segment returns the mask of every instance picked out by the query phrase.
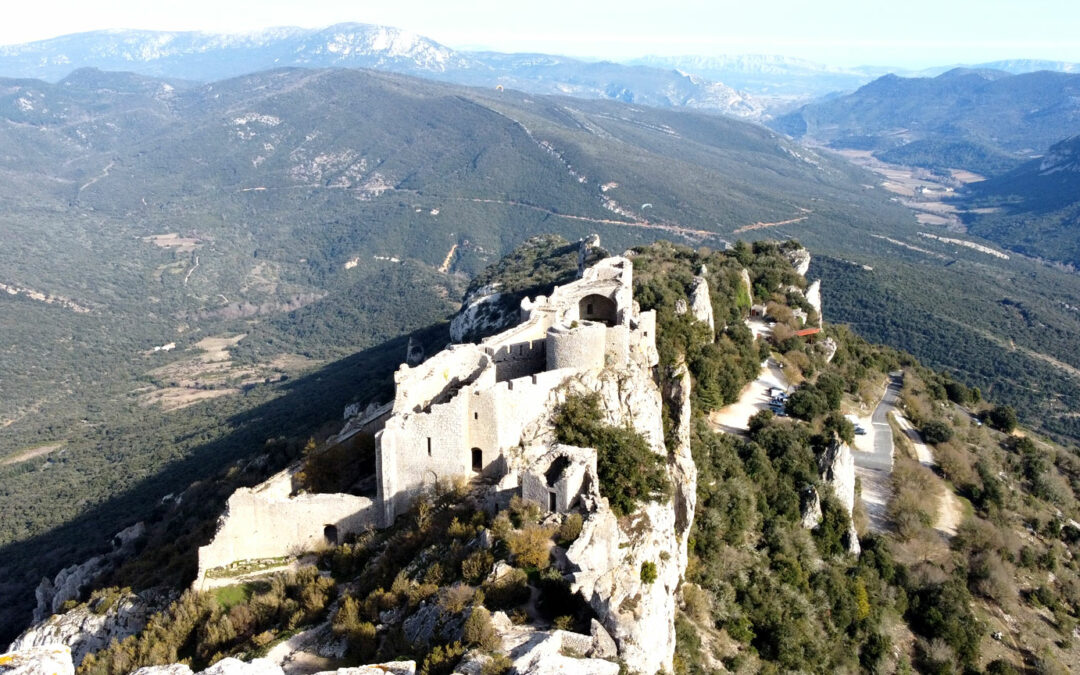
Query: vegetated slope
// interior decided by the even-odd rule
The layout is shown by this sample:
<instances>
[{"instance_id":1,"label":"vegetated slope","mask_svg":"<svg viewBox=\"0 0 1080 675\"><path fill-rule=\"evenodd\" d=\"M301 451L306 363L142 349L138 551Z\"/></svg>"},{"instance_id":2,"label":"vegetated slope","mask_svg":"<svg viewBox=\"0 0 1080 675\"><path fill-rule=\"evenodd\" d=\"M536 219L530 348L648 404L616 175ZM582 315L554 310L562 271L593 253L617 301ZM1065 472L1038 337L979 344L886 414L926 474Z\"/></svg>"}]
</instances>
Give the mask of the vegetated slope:
<instances>
[{"instance_id":1,"label":"vegetated slope","mask_svg":"<svg viewBox=\"0 0 1080 675\"><path fill-rule=\"evenodd\" d=\"M1080 130L1077 120L1080 74L1045 72L1010 75L1000 71L956 69L933 78L904 78L888 74L845 96L811 103L770 123L772 127L797 138L807 138L838 147L901 153L905 143L922 142L910 154L932 168L963 168L978 172L1008 164L1008 158L1027 158L1042 152L1051 144Z\"/></svg>"},{"instance_id":2,"label":"vegetated slope","mask_svg":"<svg viewBox=\"0 0 1080 675\"><path fill-rule=\"evenodd\" d=\"M108 497L196 456L200 443L228 435L250 407L291 390L268 384L447 317L468 277L531 235L551 231L572 241L595 231L614 252L663 237L719 248L738 237L799 238L812 249L887 271L889 281L850 295L843 306L886 307L885 321L908 321L908 306L935 297L934 312L957 318L944 338L958 342L1008 332L988 353L1036 366L1042 355L1080 368L1073 342L1060 338L1080 331L1078 314L1053 311L1060 305L1080 306L1078 278L1020 259L1003 260L920 236L913 219L868 173L797 146L760 127L714 116L592 101L479 90L366 71L293 69L194 86L84 70L55 85L34 81L4 81L1 211L0 284L4 335L0 377L16 383L0 402L0 450L3 456L65 441L62 450L8 467L0 507L20 517L3 519L0 542L25 541L93 513L76 545L31 561L18 578L39 580L112 536L101 523L124 521L176 488L164 478L119 519ZM1015 401L1024 419L1036 424L1071 389L1053 379L1021 379L1030 399ZM169 414L148 403L158 396L198 398L219 397ZM207 364L206 337L219 344L243 337L236 346L215 352L228 360ZM261 446L246 436L228 451L243 454ZM1046 427L1076 435L1075 428L1048 416ZM147 426L159 430L153 441L141 440ZM320 413L326 420L340 413L330 405ZM826 302L826 316L842 305ZM267 437L285 432L267 425ZM35 539L44 551L53 539Z\"/></svg>"},{"instance_id":3,"label":"vegetated slope","mask_svg":"<svg viewBox=\"0 0 1080 675\"><path fill-rule=\"evenodd\" d=\"M842 327L824 326L838 348L830 363L813 343L794 335L794 318L779 321L770 339L755 340L743 322L751 302L770 302L770 312L782 317L801 302L787 287L804 285L782 255L791 244L760 243L724 253L660 243L634 250L635 298L656 311L662 375L683 361L693 370L692 450L698 473L698 496L687 574L678 592L676 673L777 669L827 673L848 669L1005 672L1025 666L1056 673L1077 659L1077 645L1070 637L1080 613L1080 532L1075 524L1080 466L1075 454L1013 431L1007 409L992 405L951 377L924 368L904 353L868 343ZM167 663L187 654L197 667L226 655L249 657L304 628L327 622L349 647L340 666L414 657L429 672L450 671L469 650L489 655L505 667L488 612L505 611L521 623L587 632L590 614L560 574L558 552L579 536L581 522L570 515L557 528L533 506L518 500L496 517L479 509L463 486L423 500L389 530L365 534L316 556L323 578L311 567L206 593L188 592L155 620L153 628L104 649L82 664L81 675L125 673L141 665ZM931 444L933 457L951 484L916 462L898 435L884 532L870 532L861 505L852 515L863 547L858 558L844 550L850 517L819 476L822 453L837 439L852 441L854 430L842 413L875 405L887 372L905 369L901 407ZM769 354L785 363L802 404L786 419L759 412L744 437L710 429L706 414L735 397ZM190 516L191 507L180 504L166 512L138 557L104 584L141 584L164 578L158 561L183 552L166 539L172 523ZM520 286L521 261L535 261L545 268L568 269L558 241L548 237L518 248L506 262L484 273L489 283ZM717 325L716 333L676 308L704 264ZM940 494L967 499L955 537L936 530ZM456 645L453 627L422 641L401 628L407 617L428 616L440 626L465 626ZM560 435L599 431L580 401L573 415L554 411ZM820 493L822 511L816 523L803 523L810 489ZM739 270L748 268L754 296L744 295ZM193 486L194 495L224 487ZM989 421L977 426L967 409ZM117 595L116 587L95 595Z\"/></svg>"},{"instance_id":4,"label":"vegetated slope","mask_svg":"<svg viewBox=\"0 0 1080 675\"><path fill-rule=\"evenodd\" d=\"M964 218L970 232L1029 255L1064 262L1074 266L1080 266L1080 136L1074 136L1053 145L1042 158L1030 161L1008 173L968 186L964 195L968 212Z\"/></svg>"},{"instance_id":5,"label":"vegetated slope","mask_svg":"<svg viewBox=\"0 0 1080 675\"><path fill-rule=\"evenodd\" d=\"M392 27L353 23L347 23L316 29L281 27L241 35L127 30L89 32L0 48L0 75L58 80L76 69L90 67L106 70L130 70L146 75L209 82L278 67L333 68L366 68L422 76L462 84L493 88L498 85L541 94L557 94L615 100L664 107L685 107L757 119L765 113L762 105L751 97L719 82L689 76L673 69L583 61L560 56L456 51L423 36Z\"/></svg>"}]
</instances>

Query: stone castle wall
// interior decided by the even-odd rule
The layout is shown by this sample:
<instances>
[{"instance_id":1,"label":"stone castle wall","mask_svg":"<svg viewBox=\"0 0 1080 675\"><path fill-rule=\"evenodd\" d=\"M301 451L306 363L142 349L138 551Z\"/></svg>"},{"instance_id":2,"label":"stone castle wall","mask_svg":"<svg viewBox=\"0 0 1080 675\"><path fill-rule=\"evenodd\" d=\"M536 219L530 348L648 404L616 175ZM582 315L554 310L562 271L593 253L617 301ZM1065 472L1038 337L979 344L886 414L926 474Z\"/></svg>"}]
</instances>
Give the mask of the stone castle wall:
<instances>
[{"instance_id":1,"label":"stone castle wall","mask_svg":"<svg viewBox=\"0 0 1080 675\"><path fill-rule=\"evenodd\" d=\"M209 570L239 561L272 558L312 550L339 543L346 534L363 530L375 522L374 502L368 498L342 494L302 494L290 497L292 473L285 470L256 488L240 488L230 496L217 533L211 543L199 549L199 571L196 584L204 583Z\"/></svg>"}]
</instances>

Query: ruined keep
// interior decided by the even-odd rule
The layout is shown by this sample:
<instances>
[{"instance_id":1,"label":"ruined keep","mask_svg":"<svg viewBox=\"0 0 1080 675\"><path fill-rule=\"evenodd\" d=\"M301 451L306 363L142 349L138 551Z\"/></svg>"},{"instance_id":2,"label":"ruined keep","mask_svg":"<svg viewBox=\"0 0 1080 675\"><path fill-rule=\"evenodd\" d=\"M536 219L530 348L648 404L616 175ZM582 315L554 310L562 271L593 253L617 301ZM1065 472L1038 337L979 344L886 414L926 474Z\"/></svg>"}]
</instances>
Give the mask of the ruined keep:
<instances>
[{"instance_id":1,"label":"ruined keep","mask_svg":"<svg viewBox=\"0 0 1080 675\"><path fill-rule=\"evenodd\" d=\"M528 424L546 413L551 393L580 372L624 366L631 360L649 369L659 361L655 349L655 313L639 311L632 298L632 262L616 256L601 261L573 283L555 288L550 296L521 301L521 324L476 344L454 345L416 367L402 366L395 375L396 391L392 414L377 437L376 465L380 526L389 526L421 492L455 476L477 476L496 484L503 491L521 490L521 474L512 470L506 452L523 445L522 434ZM550 505L546 496L540 504L546 510Z\"/></svg>"},{"instance_id":2,"label":"ruined keep","mask_svg":"<svg viewBox=\"0 0 1080 675\"><path fill-rule=\"evenodd\" d=\"M654 312L641 312L632 299L632 262L615 256L584 270L582 278L553 290L550 296L521 301L521 324L476 344L453 345L414 367L404 363L395 375L395 399L384 407L373 407L349 423L334 442L342 442L359 431L376 432L376 499L344 494L292 494L294 466L257 487L240 489L230 497L213 542L200 548L197 587L205 587L208 573L238 561L273 558L340 542L346 535L372 527L388 527L423 492L458 477L479 479L493 486L505 502L514 493L533 499L544 509L567 511L578 496L596 485L595 450L539 445L522 454L525 427L548 415L552 394L573 376L610 367L624 367L631 361L648 370L657 364ZM545 482L553 464L571 461L552 485L524 491L529 474L538 474ZM516 460L509 461L507 452L518 449Z\"/></svg>"}]
</instances>

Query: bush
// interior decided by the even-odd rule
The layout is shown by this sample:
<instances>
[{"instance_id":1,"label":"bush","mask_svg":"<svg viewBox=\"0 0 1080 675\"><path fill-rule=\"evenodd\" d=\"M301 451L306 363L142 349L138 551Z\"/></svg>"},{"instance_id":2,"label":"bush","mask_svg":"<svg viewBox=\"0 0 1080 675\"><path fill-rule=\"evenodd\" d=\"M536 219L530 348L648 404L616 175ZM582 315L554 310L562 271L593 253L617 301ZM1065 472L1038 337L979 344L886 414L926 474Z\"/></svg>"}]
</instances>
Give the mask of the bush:
<instances>
[{"instance_id":1,"label":"bush","mask_svg":"<svg viewBox=\"0 0 1080 675\"><path fill-rule=\"evenodd\" d=\"M462 576L466 582L474 585L482 582L490 572L494 563L494 557L488 550L481 550L473 553L468 556L462 561L461 566Z\"/></svg>"},{"instance_id":2,"label":"bush","mask_svg":"<svg viewBox=\"0 0 1080 675\"><path fill-rule=\"evenodd\" d=\"M1006 433L1010 433L1015 430L1018 421L1015 409L1010 406L1004 405L998 405L991 409L986 415L987 421L995 428Z\"/></svg>"},{"instance_id":3,"label":"bush","mask_svg":"<svg viewBox=\"0 0 1080 675\"><path fill-rule=\"evenodd\" d=\"M583 520L581 515L577 513L570 513L561 524L558 531L558 538L560 545L565 547L570 545L577 539L581 532L583 525Z\"/></svg>"},{"instance_id":4,"label":"bush","mask_svg":"<svg viewBox=\"0 0 1080 675\"><path fill-rule=\"evenodd\" d=\"M361 661L368 661L376 652L376 629L372 623L361 620L359 614L359 606L356 600L351 596L345 598L332 621L332 632L337 636L345 638L348 651L353 657Z\"/></svg>"},{"instance_id":5,"label":"bush","mask_svg":"<svg viewBox=\"0 0 1080 675\"><path fill-rule=\"evenodd\" d=\"M522 530L511 533L508 539L509 551L517 563L522 566L544 569L550 564L550 542L553 530L534 524L529 524Z\"/></svg>"},{"instance_id":6,"label":"bush","mask_svg":"<svg viewBox=\"0 0 1080 675\"><path fill-rule=\"evenodd\" d=\"M523 570L514 569L498 579L486 584L482 587L485 597L485 605L494 610L504 610L513 608L528 600L530 596L530 590L528 584L528 576Z\"/></svg>"},{"instance_id":7,"label":"bush","mask_svg":"<svg viewBox=\"0 0 1080 675\"><path fill-rule=\"evenodd\" d=\"M641 581L646 584L652 584L658 577L657 567L655 563L651 561L646 561L641 564L640 574Z\"/></svg>"},{"instance_id":8,"label":"bush","mask_svg":"<svg viewBox=\"0 0 1080 675\"><path fill-rule=\"evenodd\" d=\"M920 431L926 442L936 445L950 441L953 437L953 428L945 422L940 420L932 420L925 423Z\"/></svg>"},{"instance_id":9,"label":"bush","mask_svg":"<svg viewBox=\"0 0 1080 675\"><path fill-rule=\"evenodd\" d=\"M500 640L492 624L490 612L483 606L473 607L464 623L462 639L467 646L474 647L487 651L492 651L499 646Z\"/></svg>"}]
</instances>

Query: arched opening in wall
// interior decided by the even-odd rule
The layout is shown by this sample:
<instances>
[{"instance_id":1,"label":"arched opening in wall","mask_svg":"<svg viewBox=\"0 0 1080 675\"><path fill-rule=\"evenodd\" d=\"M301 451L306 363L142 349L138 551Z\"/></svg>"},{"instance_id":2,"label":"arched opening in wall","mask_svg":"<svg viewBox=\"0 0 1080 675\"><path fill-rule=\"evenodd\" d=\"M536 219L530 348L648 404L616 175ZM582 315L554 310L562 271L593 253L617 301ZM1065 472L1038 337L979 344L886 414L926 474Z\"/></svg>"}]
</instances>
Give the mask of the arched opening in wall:
<instances>
[{"instance_id":1,"label":"arched opening in wall","mask_svg":"<svg viewBox=\"0 0 1080 675\"><path fill-rule=\"evenodd\" d=\"M332 524L328 524L324 526L323 534L325 541L332 546L337 546L339 542L338 537L338 528Z\"/></svg>"},{"instance_id":2,"label":"arched opening in wall","mask_svg":"<svg viewBox=\"0 0 1080 675\"><path fill-rule=\"evenodd\" d=\"M426 470L423 475L423 486L425 490L431 490L437 488L438 484L438 479L436 474L430 470Z\"/></svg>"},{"instance_id":3,"label":"arched opening in wall","mask_svg":"<svg viewBox=\"0 0 1080 675\"><path fill-rule=\"evenodd\" d=\"M564 456L560 456L554 460L545 473L546 482L548 487L554 487L561 478L566 468L569 466L570 462L568 458Z\"/></svg>"},{"instance_id":4,"label":"arched opening in wall","mask_svg":"<svg viewBox=\"0 0 1080 675\"><path fill-rule=\"evenodd\" d=\"M591 294L586 296L579 301L579 317L584 320L602 322L609 326L614 326L617 320L617 310L616 303L611 299L599 294Z\"/></svg>"},{"instance_id":5,"label":"arched opening in wall","mask_svg":"<svg viewBox=\"0 0 1080 675\"><path fill-rule=\"evenodd\" d=\"M474 447L471 451L471 464L473 472L482 472L483 468L483 453L481 449Z\"/></svg>"}]
</instances>

